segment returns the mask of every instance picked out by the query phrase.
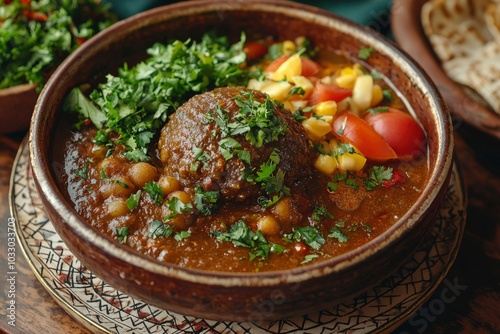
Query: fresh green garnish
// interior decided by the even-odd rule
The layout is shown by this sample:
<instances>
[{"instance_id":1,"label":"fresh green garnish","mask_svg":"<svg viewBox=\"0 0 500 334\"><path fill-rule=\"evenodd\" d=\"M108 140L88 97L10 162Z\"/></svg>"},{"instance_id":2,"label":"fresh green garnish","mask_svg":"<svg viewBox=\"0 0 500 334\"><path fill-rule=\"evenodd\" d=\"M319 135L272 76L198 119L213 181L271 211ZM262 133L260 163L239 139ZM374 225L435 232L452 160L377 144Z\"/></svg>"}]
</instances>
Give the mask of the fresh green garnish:
<instances>
[{"instance_id":1,"label":"fresh green garnish","mask_svg":"<svg viewBox=\"0 0 500 334\"><path fill-rule=\"evenodd\" d=\"M279 154L277 149L274 149L270 156L268 161L260 166L260 170L256 172L256 176L251 175L249 179L252 182L260 183L267 195L271 195L271 198L261 197L257 200L262 207L270 207L283 197L290 195L290 189L284 185L285 173L281 169L277 169L280 159Z\"/></svg>"},{"instance_id":2,"label":"fresh green garnish","mask_svg":"<svg viewBox=\"0 0 500 334\"><path fill-rule=\"evenodd\" d=\"M171 199L167 201L166 205L171 212L171 214L164 218L167 220L172 219L176 217L180 214L186 212L192 212L193 208L191 203L187 203L187 204L183 203L180 199L176 197L172 197Z\"/></svg>"},{"instance_id":3,"label":"fresh green garnish","mask_svg":"<svg viewBox=\"0 0 500 334\"><path fill-rule=\"evenodd\" d=\"M88 177L88 170L91 160L92 159L87 159L83 167L84 168L78 169L76 170L76 174L82 178L85 179L89 178Z\"/></svg>"},{"instance_id":4,"label":"fresh green garnish","mask_svg":"<svg viewBox=\"0 0 500 334\"><path fill-rule=\"evenodd\" d=\"M331 238L337 239L339 242L343 243L348 241L349 239L349 237L343 233L339 227L333 227L335 228L331 228L329 231L328 237Z\"/></svg>"},{"instance_id":5,"label":"fresh green garnish","mask_svg":"<svg viewBox=\"0 0 500 334\"><path fill-rule=\"evenodd\" d=\"M327 211L326 207L325 207L321 205L321 206L316 207L314 210L311 218L315 221L320 222L324 219L327 218L333 218L333 215Z\"/></svg>"},{"instance_id":6,"label":"fresh green garnish","mask_svg":"<svg viewBox=\"0 0 500 334\"><path fill-rule=\"evenodd\" d=\"M365 60L369 59L373 52L375 51L374 48L370 47L361 47L358 53L358 58Z\"/></svg>"},{"instance_id":7,"label":"fresh green garnish","mask_svg":"<svg viewBox=\"0 0 500 334\"><path fill-rule=\"evenodd\" d=\"M239 112L235 117L236 121L229 124L231 131L231 135L245 134L245 139L249 141L253 146L260 147L265 144L276 141L286 133L287 128L281 119L275 114L276 106L274 102L267 96L263 104L254 99L253 93L243 91L241 96L237 96L234 100L240 108Z\"/></svg>"},{"instance_id":8,"label":"fresh green garnish","mask_svg":"<svg viewBox=\"0 0 500 334\"><path fill-rule=\"evenodd\" d=\"M392 91L389 89L383 89L382 91L383 97L384 99L392 102L394 99L394 97Z\"/></svg>"},{"instance_id":9,"label":"fresh green garnish","mask_svg":"<svg viewBox=\"0 0 500 334\"><path fill-rule=\"evenodd\" d=\"M67 110L77 111L84 118L90 118L96 127L103 128L108 136L113 133L119 136L117 141L126 147L124 154L129 160L140 161L148 161L148 147L157 130L164 125L169 114L173 113L181 104L193 95L218 87L233 86L246 86L250 73L240 67L247 60L242 48L246 38L243 34L239 42L229 45L227 38L206 33L199 42L188 40L184 42L177 40L167 44L156 43L146 51L151 57L131 68L126 65L118 71L118 76L108 75L106 81L90 94L90 100L95 104L95 108L89 107L90 102L77 91L68 95L64 104Z\"/></svg>"},{"instance_id":10,"label":"fresh green garnish","mask_svg":"<svg viewBox=\"0 0 500 334\"><path fill-rule=\"evenodd\" d=\"M393 172L393 168L389 167L379 166L373 166L373 167L369 174L367 179L365 181L366 189L368 190L372 190L374 189L384 181L387 181L392 179Z\"/></svg>"},{"instance_id":11,"label":"fresh green garnish","mask_svg":"<svg viewBox=\"0 0 500 334\"><path fill-rule=\"evenodd\" d=\"M218 208L217 203L220 195L218 191L204 191L199 185L195 189L195 194L194 203L197 209L201 214L205 215L209 215L215 212Z\"/></svg>"},{"instance_id":12,"label":"fresh green garnish","mask_svg":"<svg viewBox=\"0 0 500 334\"><path fill-rule=\"evenodd\" d=\"M129 232L129 227L121 227L115 229L115 233L119 242L123 244L127 242L126 241L130 231Z\"/></svg>"},{"instance_id":13,"label":"fresh green garnish","mask_svg":"<svg viewBox=\"0 0 500 334\"><path fill-rule=\"evenodd\" d=\"M299 227L293 228L292 233L284 235L284 240L291 242L292 241L303 242L315 250L319 250L325 242L325 240L318 228L311 226L305 226L303 227Z\"/></svg>"},{"instance_id":14,"label":"fresh green garnish","mask_svg":"<svg viewBox=\"0 0 500 334\"><path fill-rule=\"evenodd\" d=\"M191 235L189 231L181 231L179 232L178 232L174 235L174 239L179 242L180 241L184 239L189 238Z\"/></svg>"},{"instance_id":15,"label":"fresh green garnish","mask_svg":"<svg viewBox=\"0 0 500 334\"><path fill-rule=\"evenodd\" d=\"M374 115L380 113L386 112L389 111L389 107L385 106L383 106L379 107L371 108L367 109L367 113L373 114Z\"/></svg>"},{"instance_id":16,"label":"fresh green garnish","mask_svg":"<svg viewBox=\"0 0 500 334\"><path fill-rule=\"evenodd\" d=\"M213 231L212 234L218 241L225 242L232 242L235 246L249 248L249 259L252 260L259 258L262 260L268 260L270 252L280 254L286 250L283 246L273 243L267 241L260 231L253 232L243 221L238 221L232 225L228 232Z\"/></svg>"},{"instance_id":17,"label":"fresh green garnish","mask_svg":"<svg viewBox=\"0 0 500 334\"><path fill-rule=\"evenodd\" d=\"M150 237L156 238L159 237L168 237L172 235L174 231L174 227L168 224L166 224L159 220L155 220L153 221L152 221L148 231Z\"/></svg>"},{"instance_id":18,"label":"fresh green garnish","mask_svg":"<svg viewBox=\"0 0 500 334\"><path fill-rule=\"evenodd\" d=\"M140 201L141 193L142 193L141 190L138 190L135 194L131 194L129 198L127 199L126 204L129 210L134 210L138 205Z\"/></svg>"},{"instance_id":19,"label":"fresh green garnish","mask_svg":"<svg viewBox=\"0 0 500 334\"><path fill-rule=\"evenodd\" d=\"M45 0L33 0L31 1L3 1L0 10L0 89L11 87L22 84L31 83L37 84L37 90L41 90L51 72L73 51L83 42L116 21L116 17L109 11L109 6L100 1L90 0L67 1Z\"/></svg>"},{"instance_id":20,"label":"fresh green garnish","mask_svg":"<svg viewBox=\"0 0 500 334\"><path fill-rule=\"evenodd\" d=\"M143 190L147 193L153 202L157 205L161 205L163 202L163 192L161 188L156 181L152 181L148 183L147 183L143 186Z\"/></svg>"}]
</instances>

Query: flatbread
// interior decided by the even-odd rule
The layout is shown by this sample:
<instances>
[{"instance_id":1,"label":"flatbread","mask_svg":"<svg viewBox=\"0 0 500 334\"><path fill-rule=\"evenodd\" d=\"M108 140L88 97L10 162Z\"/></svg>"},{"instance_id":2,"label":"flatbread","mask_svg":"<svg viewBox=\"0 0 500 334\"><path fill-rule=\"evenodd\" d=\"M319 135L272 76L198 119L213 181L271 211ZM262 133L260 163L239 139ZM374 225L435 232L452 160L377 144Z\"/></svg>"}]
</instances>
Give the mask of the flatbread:
<instances>
[{"instance_id":1,"label":"flatbread","mask_svg":"<svg viewBox=\"0 0 500 334\"><path fill-rule=\"evenodd\" d=\"M500 0L431 0L423 5L421 16L423 28L435 53L441 61L444 69L450 78L458 83L468 87L477 92L491 107L495 111L500 114Z\"/></svg>"}]
</instances>

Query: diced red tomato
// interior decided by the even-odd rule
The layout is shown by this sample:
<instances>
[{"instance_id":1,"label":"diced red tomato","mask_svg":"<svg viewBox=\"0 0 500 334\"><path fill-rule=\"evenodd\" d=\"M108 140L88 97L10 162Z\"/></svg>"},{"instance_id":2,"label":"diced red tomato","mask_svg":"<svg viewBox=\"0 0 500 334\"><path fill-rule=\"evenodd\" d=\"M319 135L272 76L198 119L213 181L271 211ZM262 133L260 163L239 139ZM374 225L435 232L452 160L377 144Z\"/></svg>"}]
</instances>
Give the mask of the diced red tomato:
<instances>
[{"instance_id":1,"label":"diced red tomato","mask_svg":"<svg viewBox=\"0 0 500 334\"><path fill-rule=\"evenodd\" d=\"M293 245L294 250L299 254L299 255L304 256L310 253L310 247L307 245L301 242L298 242Z\"/></svg>"},{"instance_id":2,"label":"diced red tomato","mask_svg":"<svg viewBox=\"0 0 500 334\"><path fill-rule=\"evenodd\" d=\"M390 180L384 181L381 183L386 189L391 187L395 185L403 183L405 179L404 175L398 170L396 169L394 169L392 174L392 178Z\"/></svg>"},{"instance_id":3,"label":"diced red tomato","mask_svg":"<svg viewBox=\"0 0 500 334\"><path fill-rule=\"evenodd\" d=\"M310 59L305 57L301 57L302 71L301 75L306 77L310 77L315 75L321 70L321 66L319 64L314 61Z\"/></svg>"},{"instance_id":4,"label":"diced red tomato","mask_svg":"<svg viewBox=\"0 0 500 334\"><path fill-rule=\"evenodd\" d=\"M275 72L279 67L282 64L289 58L289 56L283 55L274 60L266 67L265 72Z\"/></svg>"},{"instance_id":5,"label":"diced red tomato","mask_svg":"<svg viewBox=\"0 0 500 334\"><path fill-rule=\"evenodd\" d=\"M350 112L346 112L336 117L333 122L333 132L341 141L350 143L356 148L368 159L376 161L384 161L397 158L397 155L387 142L365 121L361 118Z\"/></svg>"},{"instance_id":6,"label":"diced red tomato","mask_svg":"<svg viewBox=\"0 0 500 334\"><path fill-rule=\"evenodd\" d=\"M246 55L248 60L251 61L256 60L262 57L267 53L268 49L266 44L262 42L258 41L254 41L246 44L243 49Z\"/></svg>"},{"instance_id":7,"label":"diced red tomato","mask_svg":"<svg viewBox=\"0 0 500 334\"><path fill-rule=\"evenodd\" d=\"M374 114L369 113L365 117L366 122L371 125L376 132L380 134L393 149L395 151L399 158L414 158L425 152L426 146L426 140L424 131L411 115L395 108L389 108L389 110L385 112L381 112Z\"/></svg>"},{"instance_id":8,"label":"diced red tomato","mask_svg":"<svg viewBox=\"0 0 500 334\"><path fill-rule=\"evenodd\" d=\"M351 95L352 90L342 88L331 84L327 84L320 82L322 81L317 81L314 89L309 99L309 104L314 105L326 101L333 101L338 102L342 100Z\"/></svg>"},{"instance_id":9,"label":"diced red tomato","mask_svg":"<svg viewBox=\"0 0 500 334\"><path fill-rule=\"evenodd\" d=\"M47 21L48 17L46 14L39 12L33 11L26 9L22 11L23 15L29 20L43 22Z\"/></svg>"},{"instance_id":10,"label":"diced red tomato","mask_svg":"<svg viewBox=\"0 0 500 334\"><path fill-rule=\"evenodd\" d=\"M312 60L305 57L301 57L302 70L301 75L307 77L313 76L319 72L321 68L321 66ZM277 58L266 67L265 72L275 72L286 60L291 57L287 55L283 55Z\"/></svg>"}]
</instances>

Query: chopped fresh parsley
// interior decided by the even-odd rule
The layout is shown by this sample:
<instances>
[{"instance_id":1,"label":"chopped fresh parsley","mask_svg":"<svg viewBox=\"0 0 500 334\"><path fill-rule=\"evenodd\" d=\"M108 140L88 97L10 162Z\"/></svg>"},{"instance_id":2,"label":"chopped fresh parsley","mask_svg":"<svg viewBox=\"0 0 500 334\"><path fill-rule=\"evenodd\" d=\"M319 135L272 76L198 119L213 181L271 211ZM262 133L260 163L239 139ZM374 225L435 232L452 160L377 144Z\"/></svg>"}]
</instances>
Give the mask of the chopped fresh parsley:
<instances>
[{"instance_id":1,"label":"chopped fresh parsley","mask_svg":"<svg viewBox=\"0 0 500 334\"><path fill-rule=\"evenodd\" d=\"M129 227L121 227L115 229L115 233L119 242L123 244L126 243L127 238L130 232Z\"/></svg>"},{"instance_id":2,"label":"chopped fresh parsley","mask_svg":"<svg viewBox=\"0 0 500 334\"><path fill-rule=\"evenodd\" d=\"M323 219L328 218L333 218L333 216L323 205L316 207L314 210L311 218L315 221L317 222L321 222Z\"/></svg>"},{"instance_id":3,"label":"chopped fresh parsley","mask_svg":"<svg viewBox=\"0 0 500 334\"><path fill-rule=\"evenodd\" d=\"M143 190L147 193L153 202L157 205L161 205L163 202L163 192L161 188L156 181L152 181L148 183L147 183L143 186Z\"/></svg>"},{"instance_id":4,"label":"chopped fresh parsley","mask_svg":"<svg viewBox=\"0 0 500 334\"><path fill-rule=\"evenodd\" d=\"M229 124L232 135L245 134L245 139L249 141L254 147L260 147L265 144L276 141L286 133L287 128L283 121L276 114L276 104L267 96L265 101L262 104L254 99L253 93L243 91L241 96L237 96L233 99L240 108L239 112L235 117L235 122Z\"/></svg>"},{"instance_id":5,"label":"chopped fresh parsley","mask_svg":"<svg viewBox=\"0 0 500 334\"><path fill-rule=\"evenodd\" d=\"M194 203L197 209L201 214L205 215L209 215L215 212L218 208L217 203L220 195L218 191L204 191L199 185L195 189L195 194Z\"/></svg>"},{"instance_id":6,"label":"chopped fresh parsley","mask_svg":"<svg viewBox=\"0 0 500 334\"><path fill-rule=\"evenodd\" d=\"M382 90L383 98L386 100L391 102L395 99L394 98L392 91L389 89L384 89Z\"/></svg>"},{"instance_id":7,"label":"chopped fresh parsley","mask_svg":"<svg viewBox=\"0 0 500 334\"><path fill-rule=\"evenodd\" d=\"M392 179L393 173L393 168L389 167L379 166L373 166L368 176L365 180L366 189L368 190L372 190L374 189L384 181L387 181Z\"/></svg>"},{"instance_id":8,"label":"chopped fresh parsley","mask_svg":"<svg viewBox=\"0 0 500 334\"><path fill-rule=\"evenodd\" d=\"M385 106L383 106L379 107L371 108L367 109L367 112L374 115L380 113L386 112L389 111L389 107Z\"/></svg>"},{"instance_id":9,"label":"chopped fresh parsley","mask_svg":"<svg viewBox=\"0 0 500 334\"><path fill-rule=\"evenodd\" d=\"M250 175L247 181L260 183L267 195L271 195L271 198L267 198L263 196L258 199L258 203L263 207L270 207L283 197L290 195L290 189L284 185L285 173L280 169L276 169L280 161L279 153L277 149L274 149L270 156L268 161L260 166L260 170L254 175Z\"/></svg>"},{"instance_id":10,"label":"chopped fresh parsley","mask_svg":"<svg viewBox=\"0 0 500 334\"><path fill-rule=\"evenodd\" d=\"M146 51L151 57L130 69L126 64L118 70L118 76L108 75L106 81L90 94L90 101L77 89L66 97L65 110L76 111L84 119L90 118L96 127L101 128L108 137L113 133L117 135L117 141L126 147L124 154L129 160L140 161L149 161L148 153L149 145L157 130L165 124L167 117L191 96L217 87L234 86L246 86L250 73L241 68L247 57L242 50L245 40L243 33L239 42L230 45L226 37L218 37L213 34L208 33L203 35L201 41L188 40L184 42L177 40L167 44L156 43Z\"/></svg>"},{"instance_id":11,"label":"chopped fresh parsley","mask_svg":"<svg viewBox=\"0 0 500 334\"><path fill-rule=\"evenodd\" d=\"M375 51L374 48L370 47L361 47L358 53L358 58L365 60L369 59L373 52Z\"/></svg>"},{"instance_id":12,"label":"chopped fresh parsley","mask_svg":"<svg viewBox=\"0 0 500 334\"><path fill-rule=\"evenodd\" d=\"M349 237L343 233L340 227L333 227L335 228L331 228L329 231L328 237L331 238L337 239L339 242L343 243L348 241L349 239Z\"/></svg>"},{"instance_id":13,"label":"chopped fresh parsley","mask_svg":"<svg viewBox=\"0 0 500 334\"><path fill-rule=\"evenodd\" d=\"M135 194L131 194L129 198L127 199L126 204L129 210L134 210L139 204L141 196L141 190L138 190Z\"/></svg>"},{"instance_id":14,"label":"chopped fresh parsley","mask_svg":"<svg viewBox=\"0 0 500 334\"><path fill-rule=\"evenodd\" d=\"M191 203L187 203L187 204L183 203L180 199L174 196L169 200L167 201L166 205L171 212L171 214L164 218L167 220L172 219L176 217L180 214L186 212L192 212L193 208Z\"/></svg>"},{"instance_id":15,"label":"chopped fresh parsley","mask_svg":"<svg viewBox=\"0 0 500 334\"><path fill-rule=\"evenodd\" d=\"M315 250L319 250L325 242L325 240L318 228L311 226L306 226L300 227L293 228L292 233L284 235L284 240L289 241L303 242Z\"/></svg>"},{"instance_id":16,"label":"chopped fresh parsley","mask_svg":"<svg viewBox=\"0 0 500 334\"><path fill-rule=\"evenodd\" d=\"M268 260L270 252L280 254L286 250L283 246L273 243L267 241L260 231L253 232L243 221L238 221L232 225L228 232L213 231L212 234L218 241L225 242L232 242L235 246L249 248L249 259L252 260L258 258L262 260Z\"/></svg>"},{"instance_id":17,"label":"chopped fresh parsley","mask_svg":"<svg viewBox=\"0 0 500 334\"><path fill-rule=\"evenodd\" d=\"M3 1L0 7L0 89L11 87L22 84L31 83L37 84L37 89L41 90L51 72L74 50L83 42L116 21L116 17L109 11L109 6L100 1L90 0L67 1L45 0L32 0L30 1Z\"/></svg>"},{"instance_id":18,"label":"chopped fresh parsley","mask_svg":"<svg viewBox=\"0 0 500 334\"><path fill-rule=\"evenodd\" d=\"M152 221L148 231L150 237L156 238L161 237L167 237L171 236L174 232L175 229L172 225L166 224L159 220L155 220L153 221Z\"/></svg>"},{"instance_id":19,"label":"chopped fresh parsley","mask_svg":"<svg viewBox=\"0 0 500 334\"><path fill-rule=\"evenodd\" d=\"M191 235L189 231L181 231L179 232L178 232L174 235L174 239L177 241L181 241L182 240L190 237Z\"/></svg>"}]
</instances>

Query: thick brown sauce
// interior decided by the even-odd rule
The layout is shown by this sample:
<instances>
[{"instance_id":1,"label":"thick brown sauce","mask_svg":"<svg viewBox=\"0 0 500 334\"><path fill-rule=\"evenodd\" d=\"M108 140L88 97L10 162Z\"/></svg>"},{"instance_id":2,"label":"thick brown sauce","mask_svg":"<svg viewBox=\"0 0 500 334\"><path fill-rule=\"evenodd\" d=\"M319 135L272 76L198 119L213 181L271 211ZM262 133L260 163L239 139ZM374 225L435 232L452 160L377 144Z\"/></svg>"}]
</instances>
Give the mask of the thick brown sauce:
<instances>
[{"instance_id":1,"label":"thick brown sauce","mask_svg":"<svg viewBox=\"0 0 500 334\"><path fill-rule=\"evenodd\" d=\"M92 127L86 127L81 131L68 134L67 130L60 129L62 138L68 138L63 152L55 152L56 156L63 154L65 173L63 183L78 213L96 229L117 240L116 229L124 227L129 227L126 245L158 260L186 267L217 271L247 272L279 270L301 266L308 254L318 255L308 263L325 260L352 250L366 243L385 231L404 215L416 200L427 178L427 160L426 156L410 161L395 161L376 165L392 166L404 175L404 182L388 188L381 186L367 192L361 180L357 191L338 181L339 189L333 193L327 189L328 178L318 172L313 174L304 194L303 207L296 203L290 210L289 219L281 225L281 233L266 236L267 240L284 246L287 250L282 254L270 254L268 260L255 259L250 262L248 248L236 247L230 242L220 242L210 235L211 231L220 230L243 218L252 230L256 230L255 222L258 218L272 213L274 208L264 209L256 203L245 203L221 208L217 213L209 216L201 216L194 224L184 227L191 235L179 241L171 237L153 238L149 233L151 222L165 217L165 206L156 205L146 193L142 193L139 207L114 217L108 211L109 203L113 196L106 198L99 189L110 180L103 180L99 171L103 168L100 164L105 157L105 150L97 150L92 140L96 130ZM291 232L292 226L316 226L323 232L326 242L318 252L298 244L284 241L281 234ZM106 174L115 178L126 174L133 163L123 158L119 146L109 158L114 162L106 165ZM334 218L315 222L310 218L311 208L324 205ZM334 238L327 237L331 228L338 228L349 238L345 243ZM155 142L152 147L153 162L160 172L162 167ZM85 179L76 173L85 167L89 175ZM124 192L135 193L139 188L129 183L130 187ZM159 172L155 177L156 182L159 177Z\"/></svg>"}]
</instances>

